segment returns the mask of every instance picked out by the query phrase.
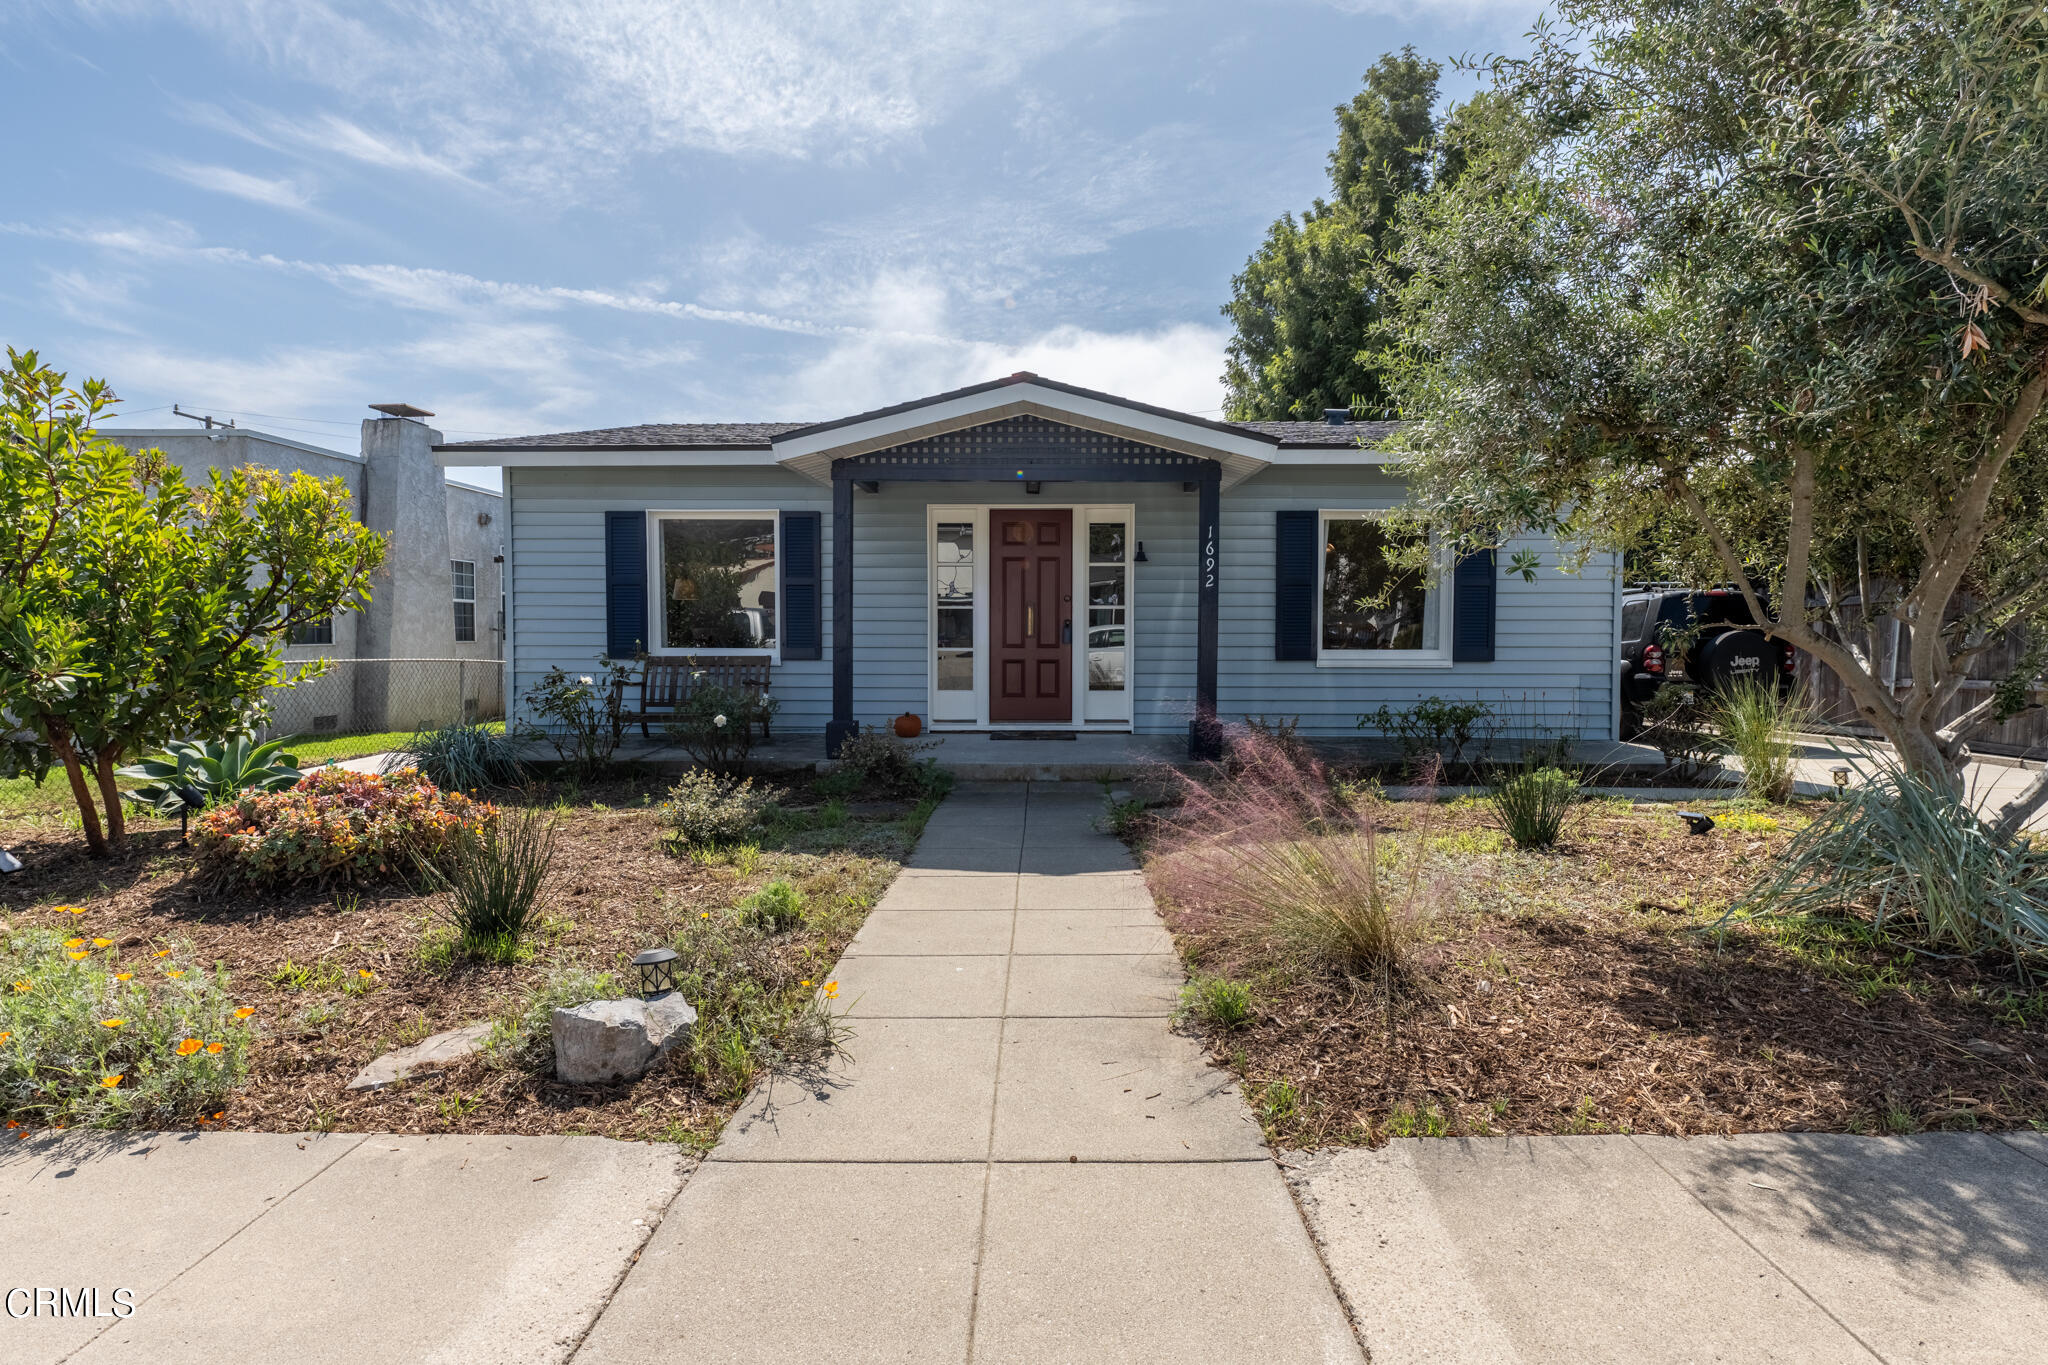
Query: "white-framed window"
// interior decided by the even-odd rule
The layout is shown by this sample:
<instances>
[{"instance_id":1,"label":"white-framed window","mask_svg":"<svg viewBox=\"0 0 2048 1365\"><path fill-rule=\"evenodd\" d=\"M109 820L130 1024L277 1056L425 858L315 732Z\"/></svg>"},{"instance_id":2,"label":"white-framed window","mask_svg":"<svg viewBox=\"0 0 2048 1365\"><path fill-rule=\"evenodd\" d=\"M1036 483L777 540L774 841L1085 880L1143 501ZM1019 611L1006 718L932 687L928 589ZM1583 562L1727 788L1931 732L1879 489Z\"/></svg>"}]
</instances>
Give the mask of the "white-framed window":
<instances>
[{"instance_id":1,"label":"white-framed window","mask_svg":"<svg viewBox=\"0 0 2048 1365\"><path fill-rule=\"evenodd\" d=\"M1085 720L1126 720L1130 719L1129 678L1132 583L1132 522L1127 509L1090 509L1086 515L1084 545L1087 585Z\"/></svg>"},{"instance_id":2,"label":"white-framed window","mask_svg":"<svg viewBox=\"0 0 2048 1365\"><path fill-rule=\"evenodd\" d=\"M699 651L756 652L774 657L779 647L778 578L780 514L772 510L679 510L650 512L650 653L685 654Z\"/></svg>"},{"instance_id":3,"label":"white-framed window","mask_svg":"<svg viewBox=\"0 0 2048 1365\"><path fill-rule=\"evenodd\" d=\"M1418 534L1390 526L1382 510L1324 510L1319 517L1321 543L1318 574L1317 663L1326 666L1448 666L1450 659L1449 597L1445 574L1392 564L1389 552L1402 548L1396 537Z\"/></svg>"},{"instance_id":4,"label":"white-framed window","mask_svg":"<svg viewBox=\"0 0 2048 1365\"><path fill-rule=\"evenodd\" d=\"M475 565L473 561L451 560L451 569L455 638L456 642L472 642L476 639L475 618Z\"/></svg>"}]
</instances>

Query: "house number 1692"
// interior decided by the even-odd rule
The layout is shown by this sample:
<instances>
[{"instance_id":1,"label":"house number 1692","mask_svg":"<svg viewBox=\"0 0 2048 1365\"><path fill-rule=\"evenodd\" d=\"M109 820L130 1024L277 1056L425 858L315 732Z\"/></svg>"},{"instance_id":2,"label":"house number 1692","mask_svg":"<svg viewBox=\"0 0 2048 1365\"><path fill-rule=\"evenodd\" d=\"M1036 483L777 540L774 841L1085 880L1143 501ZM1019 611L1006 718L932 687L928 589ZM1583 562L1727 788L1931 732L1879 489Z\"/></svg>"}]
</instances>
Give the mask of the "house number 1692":
<instances>
[{"instance_id":1,"label":"house number 1692","mask_svg":"<svg viewBox=\"0 0 2048 1365\"><path fill-rule=\"evenodd\" d=\"M1213 524L1206 530L1204 554L1204 587L1214 587L1216 583L1217 551L1216 544L1216 528Z\"/></svg>"}]
</instances>

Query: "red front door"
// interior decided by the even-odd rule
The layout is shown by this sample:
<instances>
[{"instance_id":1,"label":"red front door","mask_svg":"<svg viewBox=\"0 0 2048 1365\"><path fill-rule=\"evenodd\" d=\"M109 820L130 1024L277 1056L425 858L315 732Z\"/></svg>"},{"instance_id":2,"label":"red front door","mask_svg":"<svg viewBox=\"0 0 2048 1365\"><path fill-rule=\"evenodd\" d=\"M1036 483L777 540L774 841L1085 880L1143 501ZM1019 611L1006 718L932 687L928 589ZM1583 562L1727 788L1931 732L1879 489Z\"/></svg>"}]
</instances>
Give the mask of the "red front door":
<instances>
[{"instance_id":1,"label":"red front door","mask_svg":"<svg viewBox=\"0 0 2048 1365\"><path fill-rule=\"evenodd\" d=\"M992 576L992 649L990 715L991 722L1070 722L1072 717L1072 511L1068 510L991 510L990 532L995 552Z\"/></svg>"}]
</instances>

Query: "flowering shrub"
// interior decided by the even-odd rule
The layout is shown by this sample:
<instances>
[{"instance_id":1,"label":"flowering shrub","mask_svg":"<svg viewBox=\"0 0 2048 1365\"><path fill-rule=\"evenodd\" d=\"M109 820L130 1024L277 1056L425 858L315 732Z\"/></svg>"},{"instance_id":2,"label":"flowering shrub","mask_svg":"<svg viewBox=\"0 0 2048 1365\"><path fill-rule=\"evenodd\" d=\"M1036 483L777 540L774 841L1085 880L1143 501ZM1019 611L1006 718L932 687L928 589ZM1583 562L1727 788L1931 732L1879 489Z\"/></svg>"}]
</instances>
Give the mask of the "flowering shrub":
<instances>
[{"instance_id":1,"label":"flowering shrub","mask_svg":"<svg viewBox=\"0 0 2048 1365\"><path fill-rule=\"evenodd\" d=\"M676 717L663 728L698 764L726 774L740 769L752 749L754 727L771 722L780 702L750 687L705 683L699 673L688 696L678 705Z\"/></svg>"},{"instance_id":2,"label":"flowering shrub","mask_svg":"<svg viewBox=\"0 0 2048 1365\"><path fill-rule=\"evenodd\" d=\"M621 743L626 725L625 693L637 670L632 662L601 657L596 674L568 675L557 665L522 697L524 712L539 719L519 722L516 729L518 739L546 742L554 748L562 762L583 775L596 775L607 768Z\"/></svg>"},{"instance_id":3,"label":"flowering shrub","mask_svg":"<svg viewBox=\"0 0 2048 1365\"><path fill-rule=\"evenodd\" d=\"M251 1008L234 1006L225 971L199 969L172 949L124 964L108 939L30 927L0 938L0 1107L10 1133L25 1134L31 1126L67 1124L113 1127L201 1119L217 1114L230 1089L245 1077Z\"/></svg>"},{"instance_id":4,"label":"flowering shrub","mask_svg":"<svg viewBox=\"0 0 2048 1365\"><path fill-rule=\"evenodd\" d=\"M435 861L461 833L481 834L497 820L497 807L453 792L442 792L413 768L377 775L329 767L312 772L290 791L246 794L232 804L217 807L199 818L192 836L202 866L218 880L267 885L335 881L367 881L404 874L421 861Z\"/></svg>"},{"instance_id":5,"label":"flowering shrub","mask_svg":"<svg viewBox=\"0 0 2048 1365\"><path fill-rule=\"evenodd\" d=\"M683 774L661 806L662 819L674 830L673 838L684 845L701 847L738 843L758 832L765 810L781 794L777 788L756 788L752 778L736 779L700 769Z\"/></svg>"}]
</instances>

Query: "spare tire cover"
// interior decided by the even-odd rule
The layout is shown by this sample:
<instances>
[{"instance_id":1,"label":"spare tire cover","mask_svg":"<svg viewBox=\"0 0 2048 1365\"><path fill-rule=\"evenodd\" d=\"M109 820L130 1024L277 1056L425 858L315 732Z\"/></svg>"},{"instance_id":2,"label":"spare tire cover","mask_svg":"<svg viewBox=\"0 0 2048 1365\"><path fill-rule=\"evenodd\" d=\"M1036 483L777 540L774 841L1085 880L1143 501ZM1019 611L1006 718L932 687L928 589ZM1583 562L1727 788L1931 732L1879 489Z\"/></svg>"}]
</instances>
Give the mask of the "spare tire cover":
<instances>
[{"instance_id":1,"label":"spare tire cover","mask_svg":"<svg viewBox=\"0 0 2048 1365\"><path fill-rule=\"evenodd\" d=\"M1757 629L1739 629L1726 631L1701 642L1696 651L1696 663L1691 675L1696 683L1712 690L1723 691L1738 683L1767 681L1775 676L1778 651L1774 643Z\"/></svg>"}]
</instances>

